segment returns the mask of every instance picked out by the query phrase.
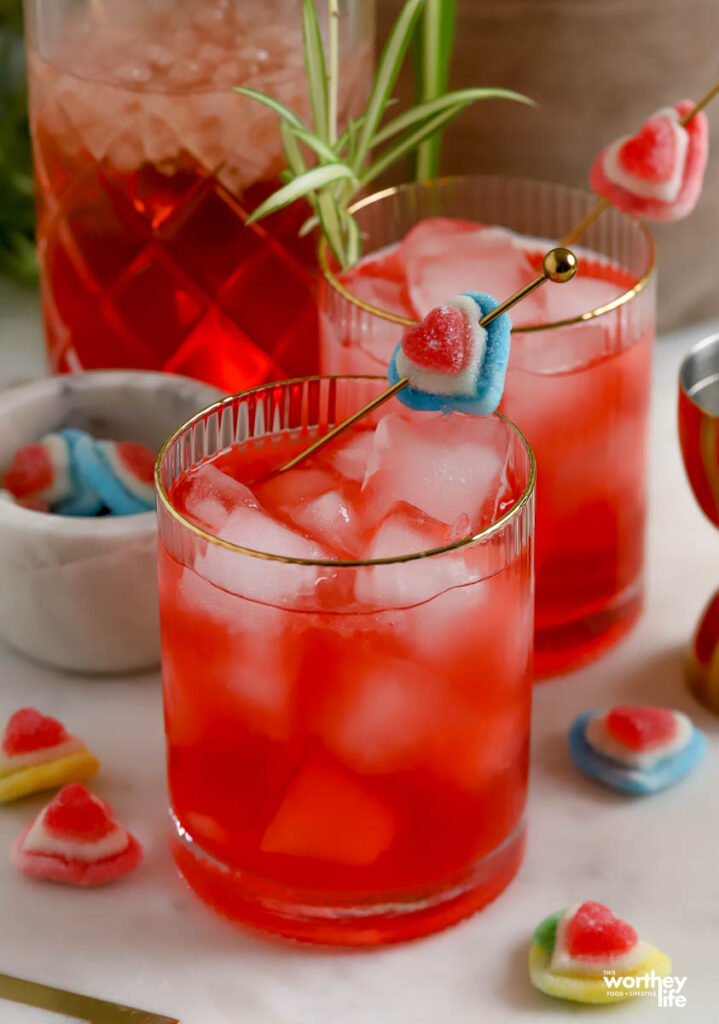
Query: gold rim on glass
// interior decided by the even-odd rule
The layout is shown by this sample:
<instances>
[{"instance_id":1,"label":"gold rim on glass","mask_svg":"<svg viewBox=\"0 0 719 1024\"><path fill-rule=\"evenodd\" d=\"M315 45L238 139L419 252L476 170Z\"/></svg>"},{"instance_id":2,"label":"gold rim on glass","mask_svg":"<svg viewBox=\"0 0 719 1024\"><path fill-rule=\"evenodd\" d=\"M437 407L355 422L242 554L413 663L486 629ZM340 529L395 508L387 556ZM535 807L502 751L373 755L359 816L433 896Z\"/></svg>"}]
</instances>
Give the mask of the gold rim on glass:
<instances>
[{"instance_id":1,"label":"gold rim on glass","mask_svg":"<svg viewBox=\"0 0 719 1024\"><path fill-rule=\"evenodd\" d=\"M613 207L626 219L638 227L646 239L649 249L648 268L634 285L612 301L571 318L544 323L512 327L512 333L529 333L559 328L588 321L617 309L628 302L643 290L655 270L656 254L654 239L646 225L636 218ZM387 321L406 327L416 326L417 321L391 313L364 301L349 291L339 280L329 265L327 241L322 236L318 248L319 262L324 278L335 291L352 304L365 312ZM387 188L357 202L349 210L354 214L367 206L406 191L432 187L437 182L425 182L399 185ZM450 179L439 179L458 182L481 181L481 177L454 176ZM506 181L515 182L540 183L538 179L507 177ZM592 194L580 189L572 189L576 192L588 196Z\"/></svg>"},{"instance_id":2,"label":"gold rim on glass","mask_svg":"<svg viewBox=\"0 0 719 1024\"><path fill-rule=\"evenodd\" d=\"M360 561L348 560L321 560L288 557L243 547L217 537L198 526L174 507L161 479L161 466L166 453L172 444L185 432L210 415L248 396L269 390L274 387L328 380L358 380L386 382L385 378L372 375L319 375L265 384L222 399L199 411L174 431L162 446L155 464L155 482L160 501L168 513L180 524L205 541L240 554L269 561L308 566L341 567L353 568L397 564L419 560L453 551L486 539L499 532L511 521L521 513L531 498L536 483L536 463L534 454L525 436L513 422L501 413L491 414L506 423L520 440L528 457L529 469L527 482L522 493L515 503L495 522L481 531L444 546L421 552L415 552L399 556Z\"/></svg>"}]
</instances>

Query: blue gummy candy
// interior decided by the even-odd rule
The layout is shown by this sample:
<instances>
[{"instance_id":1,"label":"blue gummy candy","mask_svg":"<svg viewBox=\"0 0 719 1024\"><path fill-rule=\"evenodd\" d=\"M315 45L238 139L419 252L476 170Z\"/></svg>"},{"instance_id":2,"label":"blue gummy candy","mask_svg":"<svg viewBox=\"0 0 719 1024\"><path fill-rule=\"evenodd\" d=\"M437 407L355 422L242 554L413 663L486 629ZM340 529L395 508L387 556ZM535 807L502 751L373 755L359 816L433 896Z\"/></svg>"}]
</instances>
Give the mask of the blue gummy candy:
<instances>
[{"instance_id":1,"label":"blue gummy candy","mask_svg":"<svg viewBox=\"0 0 719 1024\"><path fill-rule=\"evenodd\" d=\"M502 397L510 351L511 331L511 319L507 313L503 313L486 328L486 348L477 383L475 396L438 395L406 387L397 394L399 401L414 410L451 412L456 411L477 415L489 415L497 409ZM500 303L484 292L470 291L463 293L475 301L483 316L495 309ZM401 348L401 342L393 353L388 370L389 383L394 384L401 379L396 367L396 357Z\"/></svg>"},{"instance_id":2,"label":"blue gummy candy","mask_svg":"<svg viewBox=\"0 0 719 1024\"><path fill-rule=\"evenodd\" d=\"M117 476L109 461L97 443L87 434L77 442L76 449L80 471L86 480L95 488L103 503L109 510L111 514L121 516L135 514L151 510L154 506L147 503L131 492Z\"/></svg>"},{"instance_id":3,"label":"blue gummy candy","mask_svg":"<svg viewBox=\"0 0 719 1024\"><path fill-rule=\"evenodd\" d=\"M593 779L611 788L635 795L646 795L663 789L677 782L690 772L700 761L706 752L707 744L705 735L693 725L689 741L682 749L664 758L647 770L627 766L595 750L586 739L585 730L588 723L594 716L603 712L595 710L583 713L574 721L569 731L568 742L570 756L576 767Z\"/></svg>"},{"instance_id":4,"label":"blue gummy candy","mask_svg":"<svg viewBox=\"0 0 719 1024\"><path fill-rule=\"evenodd\" d=\"M82 431L72 428L63 428L58 433L68 448L70 474L72 489L70 496L52 506L52 512L62 515L89 517L96 516L101 510L103 506L103 500L96 489L82 471L81 466L81 457L78 450L89 436Z\"/></svg>"}]
</instances>

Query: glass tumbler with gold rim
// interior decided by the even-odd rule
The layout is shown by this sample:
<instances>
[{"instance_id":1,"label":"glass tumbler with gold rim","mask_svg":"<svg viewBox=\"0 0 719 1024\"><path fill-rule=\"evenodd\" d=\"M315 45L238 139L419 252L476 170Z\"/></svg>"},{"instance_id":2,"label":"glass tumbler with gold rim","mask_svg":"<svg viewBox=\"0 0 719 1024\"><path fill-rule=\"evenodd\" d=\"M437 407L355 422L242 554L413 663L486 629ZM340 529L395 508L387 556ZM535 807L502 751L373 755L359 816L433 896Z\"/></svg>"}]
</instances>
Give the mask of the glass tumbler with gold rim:
<instances>
[{"instance_id":1,"label":"glass tumbler with gold rim","mask_svg":"<svg viewBox=\"0 0 719 1024\"><path fill-rule=\"evenodd\" d=\"M244 546L237 513L246 496L239 490L236 507L216 493L191 490L207 470L232 460L233 472L254 476L259 452L271 450L276 463L377 394L383 383L376 378L315 378L264 387L226 400L191 419L169 440L159 458L159 567L164 695L173 852L182 874L201 897L224 912L261 929L308 941L360 945L404 940L439 929L478 909L509 884L522 858L527 781L534 593L532 566L534 459L524 437L504 417L469 418L476 440L476 458L497 460L508 497L478 533L457 535L437 548L354 561Z\"/></svg>"},{"instance_id":2,"label":"glass tumbler with gold rim","mask_svg":"<svg viewBox=\"0 0 719 1024\"><path fill-rule=\"evenodd\" d=\"M603 652L627 632L642 606L650 370L655 327L654 245L644 225L610 208L574 247L579 259L579 275L570 285L540 289L541 305L529 299L511 311L515 326L502 410L526 433L538 462L536 549L536 671L540 677L571 669ZM320 292L322 370L331 373L383 373L404 329L435 305L466 289L497 291L497 300L505 297L536 274L543 253L584 216L596 200L591 194L561 185L522 179L480 176L448 179L386 190L359 202L355 212L364 242L364 261L350 273L338 274L324 255L325 279ZM508 229L512 236L483 231L482 224Z\"/></svg>"}]
</instances>

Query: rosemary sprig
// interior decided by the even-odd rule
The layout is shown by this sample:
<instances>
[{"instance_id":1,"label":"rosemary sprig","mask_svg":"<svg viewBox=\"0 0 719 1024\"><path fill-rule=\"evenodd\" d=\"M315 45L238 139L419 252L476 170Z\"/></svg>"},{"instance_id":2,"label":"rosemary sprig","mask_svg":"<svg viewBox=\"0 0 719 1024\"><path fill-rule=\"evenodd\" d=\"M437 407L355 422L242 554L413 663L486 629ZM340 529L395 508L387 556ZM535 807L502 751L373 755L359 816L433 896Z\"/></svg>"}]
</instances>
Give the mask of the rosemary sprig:
<instances>
[{"instance_id":1,"label":"rosemary sprig","mask_svg":"<svg viewBox=\"0 0 719 1024\"><path fill-rule=\"evenodd\" d=\"M473 88L446 93L435 85L431 97L390 120L383 120L393 101L391 97L400 70L426 0L406 0L383 48L364 114L350 121L345 131L337 137L337 102L339 65L336 0L329 0L330 25L327 65L314 0L303 0L302 18L305 63L313 122L311 127L275 98L248 88L238 87L236 91L271 108L281 119L281 134L287 166L283 176L284 185L256 208L247 222L251 224L303 197L315 211L300 230L304 235L319 224L340 266L349 267L360 257L360 231L348 209L354 197L397 162L436 136L441 129L469 105L481 99L502 98L532 104L527 97L507 89ZM305 144L317 157L317 165L308 169L300 145ZM440 41L445 55L447 51L447 24ZM448 58L438 60L438 67L446 67ZM442 84L442 72L436 81Z\"/></svg>"}]
</instances>

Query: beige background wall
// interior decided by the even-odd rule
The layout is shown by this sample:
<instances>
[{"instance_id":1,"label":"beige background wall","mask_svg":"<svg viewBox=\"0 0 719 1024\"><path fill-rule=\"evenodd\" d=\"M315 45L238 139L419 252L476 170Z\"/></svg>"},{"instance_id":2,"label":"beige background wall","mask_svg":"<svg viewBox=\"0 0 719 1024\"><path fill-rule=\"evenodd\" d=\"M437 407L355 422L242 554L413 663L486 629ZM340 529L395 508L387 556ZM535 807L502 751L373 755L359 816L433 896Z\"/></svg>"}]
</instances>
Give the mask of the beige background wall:
<instances>
[{"instance_id":1,"label":"beige background wall","mask_svg":"<svg viewBox=\"0 0 719 1024\"><path fill-rule=\"evenodd\" d=\"M458 0L458 30L451 86L494 85L516 89L533 97L540 105L538 111L502 101L482 102L464 113L446 136L442 171L513 173L585 185L592 159L601 146L620 134L632 133L652 110L682 98L699 98L719 76L719 0ZM662 326L666 328L719 314L719 154L711 159L704 192L697 209L687 221L655 230L660 252L660 306ZM378 0L380 39L402 5L401 0ZM708 111L715 132L719 133L719 98Z\"/></svg>"}]
</instances>

